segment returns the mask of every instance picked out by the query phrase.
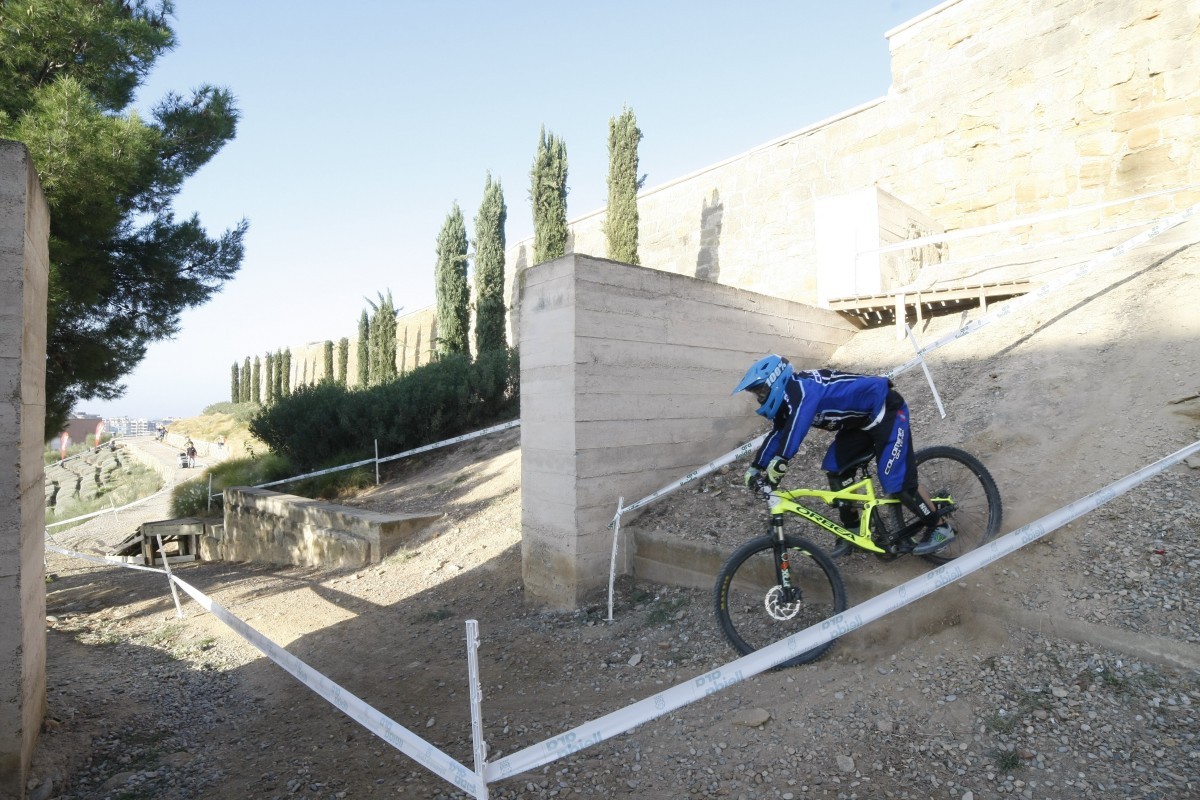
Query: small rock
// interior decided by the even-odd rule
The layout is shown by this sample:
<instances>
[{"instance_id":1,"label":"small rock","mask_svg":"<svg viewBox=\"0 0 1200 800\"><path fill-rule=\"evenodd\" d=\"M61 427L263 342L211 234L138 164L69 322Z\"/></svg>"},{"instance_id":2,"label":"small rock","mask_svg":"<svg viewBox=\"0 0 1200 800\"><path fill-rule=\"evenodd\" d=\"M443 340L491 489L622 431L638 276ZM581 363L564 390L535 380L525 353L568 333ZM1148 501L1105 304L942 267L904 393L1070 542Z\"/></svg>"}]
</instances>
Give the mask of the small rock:
<instances>
[{"instance_id":1,"label":"small rock","mask_svg":"<svg viewBox=\"0 0 1200 800\"><path fill-rule=\"evenodd\" d=\"M634 654L627 662L629 666L634 667L640 663L642 659L642 655L640 652Z\"/></svg>"},{"instance_id":2,"label":"small rock","mask_svg":"<svg viewBox=\"0 0 1200 800\"><path fill-rule=\"evenodd\" d=\"M760 727L766 724L771 719L771 715L767 710L760 708L753 708L749 709L744 709L738 712L733 721L734 726L755 727Z\"/></svg>"},{"instance_id":3,"label":"small rock","mask_svg":"<svg viewBox=\"0 0 1200 800\"><path fill-rule=\"evenodd\" d=\"M855 771L855 762L850 756L842 755L838 755L836 758L837 767L842 772L849 773Z\"/></svg>"}]
</instances>

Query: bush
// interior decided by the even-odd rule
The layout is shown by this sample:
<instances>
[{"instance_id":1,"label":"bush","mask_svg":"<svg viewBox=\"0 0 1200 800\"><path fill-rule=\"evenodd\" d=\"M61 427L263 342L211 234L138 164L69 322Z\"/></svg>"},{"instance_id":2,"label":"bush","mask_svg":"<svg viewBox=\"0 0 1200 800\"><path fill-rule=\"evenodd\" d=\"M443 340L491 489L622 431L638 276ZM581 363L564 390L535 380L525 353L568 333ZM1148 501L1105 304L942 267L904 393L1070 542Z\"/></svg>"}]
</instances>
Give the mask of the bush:
<instances>
[{"instance_id":1,"label":"bush","mask_svg":"<svg viewBox=\"0 0 1200 800\"><path fill-rule=\"evenodd\" d=\"M296 464L303 471L348 463L373 456L376 440L382 457L455 436L516 416L519 410L519 363L515 350L484 353L475 363L462 354L449 355L414 370L387 384L352 391L336 384L301 387L293 394L258 412L250 423L250 432L272 450Z\"/></svg>"},{"instance_id":2,"label":"bush","mask_svg":"<svg viewBox=\"0 0 1200 800\"><path fill-rule=\"evenodd\" d=\"M238 403L224 402L218 402L207 407L202 411L203 415L211 415L222 414L227 415L237 422L248 424L260 408L260 404L253 402Z\"/></svg>"},{"instance_id":3,"label":"bush","mask_svg":"<svg viewBox=\"0 0 1200 800\"><path fill-rule=\"evenodd\" d=\"M209 513L208 493L210 474L212 478L212 494L220 495L226 487L252 486L294 476L298 470L285 459L271 453L259 458L249 458L231 459L215 464L197 478L178 484L173 490L171 504L172 515L176 517L204 516ZM221 498L214 498L212 508L214 512L221 508Z\"/></svg>"}]
</instances>

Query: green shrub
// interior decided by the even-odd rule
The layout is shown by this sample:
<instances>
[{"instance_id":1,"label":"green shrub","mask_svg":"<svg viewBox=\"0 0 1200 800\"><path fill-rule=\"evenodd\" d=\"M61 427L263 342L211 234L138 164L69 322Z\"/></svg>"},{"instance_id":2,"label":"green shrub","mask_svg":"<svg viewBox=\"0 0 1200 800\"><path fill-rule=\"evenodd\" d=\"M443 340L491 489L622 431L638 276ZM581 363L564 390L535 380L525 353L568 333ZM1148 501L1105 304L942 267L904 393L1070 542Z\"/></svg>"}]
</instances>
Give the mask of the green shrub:
<instances>
[{"instance_id":1,"label":"green shrub","mask_svg":"<svg viewBox=\"0 0 1200 800\"><path fill-rule=\"evenodd\" d=\"M475 363L463 354L452 354L416 369L387 384L352 391L334 383L298 388L295 393L258 412L250 423L250 432L276 453L280 454L304 471L348 463L373 456L376 440L383 457L515 417L519 411L519 364L516 351L506 350L483 354Z\"/></svg>"},{"instance_id":2,"label":"green shrub","mask_svg":"<svg viewBox=\"0 0 1200 800\"><path fill-rule=\"evenodd\" d=\"M231 417L236 421L244 424L248 424L260 408L260 403L250 402L233 403L229 402L218 402L207 407L202 411L203 415L225 414Z\"/></svg>"},{"instance_id":3,"label":"green shrub","mask_svg":"<svg viewBox=\"0 0 1200 800\"><path fill-rule=\"evenodd\" d=\"M212 494L219 495L228 487L257 485L293 476L298 470L284 458L274 454L268 454L262 457L231 459L216 464L194 479L176 485L172 493L171 512L174 517L204 516L209 513L208 493L209 489L209 476L212 475ZM212 508L214 512L222 506L220 497L213 499Z\"/></svg>"}]
</instances>

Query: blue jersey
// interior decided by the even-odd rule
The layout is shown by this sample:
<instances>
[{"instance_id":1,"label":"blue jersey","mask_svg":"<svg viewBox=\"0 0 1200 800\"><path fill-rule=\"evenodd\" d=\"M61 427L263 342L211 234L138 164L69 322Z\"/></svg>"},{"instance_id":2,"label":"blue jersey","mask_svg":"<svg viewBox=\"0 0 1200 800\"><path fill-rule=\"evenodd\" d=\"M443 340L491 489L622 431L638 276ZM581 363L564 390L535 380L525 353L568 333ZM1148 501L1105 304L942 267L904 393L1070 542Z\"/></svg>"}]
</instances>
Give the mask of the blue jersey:
<instances>
[{"instance_id":1,"label":"blue jersey","mask_svg":"<svg viewBox=\"0 0 1200 800\"><path fill-rule=\"evenodd\" d=\"M753 464L762 470L776 454L788 460L793 457L810 429L814 427L832 431L870 428L883 419L891 381L883 377L860 375L822 369L795 372L788 382L782 404L774 419L773 429L759 450Z\"/></svg>"}]
</instances>

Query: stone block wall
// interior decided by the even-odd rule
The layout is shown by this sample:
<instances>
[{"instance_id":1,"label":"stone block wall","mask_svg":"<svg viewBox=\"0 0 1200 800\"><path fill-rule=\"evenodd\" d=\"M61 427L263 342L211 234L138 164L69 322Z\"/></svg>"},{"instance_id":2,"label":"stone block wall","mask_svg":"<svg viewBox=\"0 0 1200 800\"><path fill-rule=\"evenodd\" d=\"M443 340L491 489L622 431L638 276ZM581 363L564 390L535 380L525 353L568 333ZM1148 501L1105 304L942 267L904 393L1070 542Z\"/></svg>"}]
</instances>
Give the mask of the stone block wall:
<instances>
[{"instance_id":1,"label":"stone block wall","mask_svg":"<svg viewBox=\"0 0 1200 800\"><path fill-rule=\"evenodd\" d=\"M21 798L45 709L46 687L46 655L44 541L45 534L43 445L44 441L49 212L34 165L24 145L0 139L0 288L0 452L0 618L4 621L0 628L0 798Z\"/></svg>"},{"instance_id":2,"label":"stone block wall","mask_svg":"<svg viewBox=\"0 0 1200 800\"><path fill-rule=\"evenodd\" d=\"M803 367L821 365L855 329L835 313L692 278L580 255L569 255L523 272L521 329L523 565L525 589L531 597L552 606L571 607L607 581L612 534L606 527L615 513L619 495L629 504L756 435L765 426L745 397L731 397L732 388L752 361L766 352L781 352ZM630 557L622 543L618 574L628 573Z\"/></svg>"},{"instance_id":3,"label":"stone block wall","mask_svg":"<svg viewBox=\"0 0 1200 800\"><path fill-rule=\"evenodd\" d=\"M817 302L814 200L876 186L929 215L948 231L1003 221L1029 214L1123 198L1200 182L1200 72L1195 63L1200 40L1200 1L1191 0L1051 0L1035 3L1012 0L952 0L887 33L892 57L892 85L886 97L769 142L728 160L640 193L639 257L645 266L804 302ZM1192 190L1110 209L1104 215L1150 218L1200 202L1200 192ZM607 254L601 210L574 219L570 224L573 253ZM506 257L512 274L530 265L531 240L514 243ZM1067 218L1039 228L1037 237L1064 235L1095 221ZM972 242L955 244L954 257L972 255Z\"/></svg>"}]
</instances>

